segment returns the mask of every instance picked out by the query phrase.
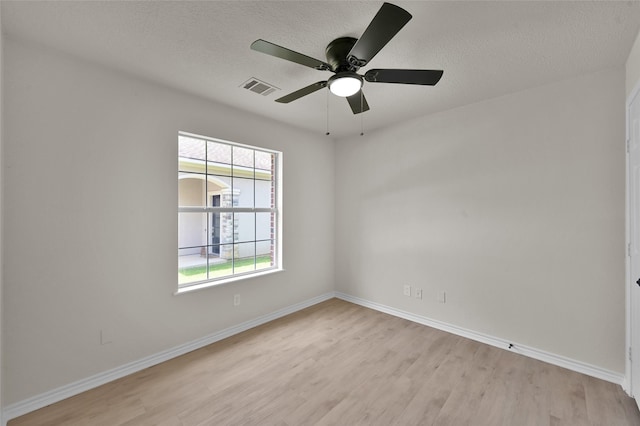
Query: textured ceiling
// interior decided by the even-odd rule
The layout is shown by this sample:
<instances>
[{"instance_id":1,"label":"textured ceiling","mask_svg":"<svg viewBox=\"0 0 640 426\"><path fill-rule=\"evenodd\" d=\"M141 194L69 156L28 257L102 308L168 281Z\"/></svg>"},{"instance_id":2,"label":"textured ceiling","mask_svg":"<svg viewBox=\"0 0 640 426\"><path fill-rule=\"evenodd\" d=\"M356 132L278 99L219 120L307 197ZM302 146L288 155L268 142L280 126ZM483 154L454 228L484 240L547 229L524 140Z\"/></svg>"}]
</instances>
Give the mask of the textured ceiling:
<instances>
[{"instance_id":1,"label":"textured ceiling","mask_svg":"<svg viewBox=\"0 0 640 426\"><path fill-rule=\"evenodd\" d=\"M23 2L1 1L3 31L10 37L31 40L228 105L323 134L327 124L327 112L332 137L343 137L360 133L361 116L354 116L345 100L320 91L289 104L275 104L274 99L317 81L326 80L331 74L291 63L250 50L250 43L260 38L325 61L324 49L331 40L343 36L359 37L383 3L372 1L239 1L179 2L153 1L135 2ZM574 2L396 1L414 17L361 73L370 68L411 68L444 69L444 76L436 87L389 84L365 84L364 90L371 110L362 115L365 129L369 131L416 117L521 90L577 75L624 64L640 25L640 2ZM242 83L252 76L282 89L265 97L241 88Z\"/></svg>"}]
</instances>

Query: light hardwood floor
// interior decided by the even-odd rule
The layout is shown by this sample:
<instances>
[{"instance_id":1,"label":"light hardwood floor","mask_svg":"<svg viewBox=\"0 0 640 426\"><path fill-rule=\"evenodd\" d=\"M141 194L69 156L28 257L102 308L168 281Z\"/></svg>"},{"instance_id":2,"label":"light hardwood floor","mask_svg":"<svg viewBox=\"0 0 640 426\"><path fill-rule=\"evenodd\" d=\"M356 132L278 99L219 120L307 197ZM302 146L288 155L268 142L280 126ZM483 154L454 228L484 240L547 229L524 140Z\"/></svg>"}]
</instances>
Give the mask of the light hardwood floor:
<instances>
[{"instance_id":1,"label":"light hardwood floor","mask_svg":"<svg viewBox=\"0 0 640 426\"><path fill-rule=\"evenodd\" d=\"M516 426L597 425L607 426L640 425L640 415L633 401L616 385L339 300L333 299L240 334L10 421L8 426L29 425L152 425L156 426L201 425L500 425Z\"/></svg>"}]
</instances>

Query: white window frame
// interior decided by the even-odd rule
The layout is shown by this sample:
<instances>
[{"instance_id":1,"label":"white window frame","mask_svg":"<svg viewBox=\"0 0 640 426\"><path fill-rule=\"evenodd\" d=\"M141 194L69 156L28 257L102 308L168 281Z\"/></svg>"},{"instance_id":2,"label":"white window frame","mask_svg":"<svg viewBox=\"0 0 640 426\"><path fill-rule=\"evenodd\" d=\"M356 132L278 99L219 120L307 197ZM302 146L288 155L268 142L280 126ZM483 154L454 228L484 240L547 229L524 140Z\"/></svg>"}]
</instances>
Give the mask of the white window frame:
<instances>
[{"instance_id":1,"label":"white window frame","mask_svg":"<svg viewBox=\"0 0 640 426\"><path fill-rule=\"evenodd\" d=\"M221 144L264 152L274 155L275 159L273 172L274 188L274 204L273 208L250 207L180 207L178 198L178 213L200 213L274 213L275 231L273 237L273 267L246 272L237 273L227 276L182 284L178 284L176 295L201 289L230 283L283 271L282 262L282 188L282 152L255 146L205 136L182 131L178 131L178 137L183 136ZM233 172L230 177L233 181ZM233 171L233 165L230 166Z\"/></svg>"}]
</instances>

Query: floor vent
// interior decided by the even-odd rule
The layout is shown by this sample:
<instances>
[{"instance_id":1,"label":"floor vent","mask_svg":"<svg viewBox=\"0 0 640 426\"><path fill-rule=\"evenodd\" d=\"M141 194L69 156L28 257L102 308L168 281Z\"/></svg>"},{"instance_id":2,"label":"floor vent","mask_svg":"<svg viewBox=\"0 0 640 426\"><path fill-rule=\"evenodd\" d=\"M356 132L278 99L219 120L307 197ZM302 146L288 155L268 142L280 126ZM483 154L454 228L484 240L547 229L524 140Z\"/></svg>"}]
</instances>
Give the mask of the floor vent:
<instances>
[{"instance_id":1,"label":"floor vent","mask_svg":"<svg viewBox=\"0 0 640 426\"><path fill-rule=\"evenodd\" d=\"M243 88L259 94L265 96L266 96L280 89L275 86L252 77L241 85Z\"/></svg>"}]
</instances>

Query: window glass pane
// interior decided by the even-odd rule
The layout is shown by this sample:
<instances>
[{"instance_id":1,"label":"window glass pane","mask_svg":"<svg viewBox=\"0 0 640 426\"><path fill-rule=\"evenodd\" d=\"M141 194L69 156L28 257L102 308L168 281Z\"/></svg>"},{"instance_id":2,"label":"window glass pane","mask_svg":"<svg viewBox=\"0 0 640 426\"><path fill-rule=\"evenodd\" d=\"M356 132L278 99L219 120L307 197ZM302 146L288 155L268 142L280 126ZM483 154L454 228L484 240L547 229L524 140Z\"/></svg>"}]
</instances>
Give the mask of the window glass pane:
<instances>
[{"instance_id":1,"label":"window glass pane","mask_svg":"<svg viewBox=\"0 0 640 426\"><path fill-rule=\"evenodd\" d=\"M178 205L182 207L205 206L205 198L206 190L205 175L193 173L179 173L178 182Z\"/></svg>"},{"instance_id":2,"label":"window glass pane","mask_svg":"<svg viewBox=\"0 0 640 426\"><path fill-rule=\"evenodd\" d=\"M255 179L259 181L271 181L273 176L272 175L271 171L267 170L265 170L255 169Z\"/></svg>"},{"instance_id":3,"label":"window glass pane","mask_svg":"<svg viewBox=\"0 0 640 426\"><path fill-rule=\"evenodd\" d=\"M235 228L234 237L234 242L246 242L255 240L255 219L256 221L255 213L234 213L234 224Z\"/></svg>"},{"instance_id":4,"label":"window glass pane","mask_svg":"<svg viewBox=\"0 0 640 426\"><path fill-rule=\"evenodd\" d=\"M222 240L222 228L221 217L222 213L212 212L207 213L208 236L207 244L210 246L214 246L216 247L220 244L226 242Z\"/></svg>"},{"instance_id":5,"label":"window glass pane","mask_svg":"<svg viewBox=\"0 0 640 426\"><path fill-rule=\"evenodd\" d=\"M190 136L179 135L179 157L187 159L194 159L203 161L205 158L205 142L203 139L188 137Z\"/></svg>"},{"instance_id":6,"label":"window glass pane","mask_svg":"<svg viewBox=\"0 0 640 426\"><path fill-rule=\"evenodd\" d=\"M219 254L219 258L229 263L230 266L234 258L238 257L237 251L234 247L234 245L232 244L222 244L221 246L220 244Z\"/></svg>"},{"instance_id":7,"label":"window glass pane","mask_svg":"<svg viewBox=\"0 0 640 426\"><path fill-rule=\"evenodd\" d=\"M255 172L254 167L254 151L250 149L246 148L238 147L233 147L233 166L232 175L235 177L239 177L243 178L254 179Z\"/></svg>"},{"instance_id":8,"label":"window glass pane","mask_svg":"<svg viewBox=\"0 0 640 426\"><path fill-rule=\"evenodd\" d=\"M255 169L255 179L261 181L271 181L273 177L271 170L265 170Z\"/></svg>"},{"instance_id":9,"label":"window glass pane","mask_svg":"<svg viewBox=\"0 0 640 426\"><path fill-rule=\"evenodd\" d=\"M218 176L214 176L208 175L206 186L207 192L206 199L208 207L233 207L233 199L231 189L232 182L230 177Z\"/></svg>"},{"instance_id":10,"label":"window glass pane","mask_svg":"<svg viewBox=\"0 0 640 426\"><path fill-rule=\"evenodd\" d=\"M224 144L209 141L207 144L207 173L210 174L224 176L231 176L231 171L230 165L231 163L231 146Z\"/></svg>"},{"instance_id":11,"label":"window glass pane","mask_svg":"<svg viewBox=\"0 0 640 426\"><path fill-rule=\"evenodd\" d=\"M254 241L249 243L244 243L234 244L234 250L236 250L237 257L234 260L234 273L240 273L249 272L255 270L255 245Z\"/></svg>"},{"instance_id":12,"label":"window glass pane","mask_svg":"<svg viewBox=\"0 0 640 426\"><path fill-rule=\"evenodd\" d=\"M233 213L229 212L223 212L219 213L220 223L220 244L230 244L234 242L235 228L234 226Z\"/></svg>"},{"instance_id":13,"label":"window glass pane","mask_svg":"<svg viewBox=\"0 0 640 426\"><path fill-rule=\"evenodd\" d=\"M214 162L224 164L231 164L231 151L232 147L229 145L215 142L211 141L207 141L207 160L210 162Z\"/></svg>"},{"instance_id":14,"label":"window glass pane","mask_svg":"<svg viewBox=\"0 0 640 426\"><path fill-rule=\"evenodd\" d=\"M234 177L233 179L234 207L245 207L254 208L254 180L250 179L238 178Z\"/></svg>"},{"instance_id":15,"label":"window glass pane","mask_svg":"<svg viewBox=\"0 0 640 426\"><path fill-rule=\"evenodd\" d=\"M233 274L233 259L234 249L232 244L228 244L226 245L216 245L210 247L211 252L209 255L209 269L208 267L209 274L208 279L212 279L230 276Z\"/></svg>"},{"instance_id":16,"label":"window glass pane","mask_svg":"<svg viewBox=\"0 0 640 426\"><path fill-rule=\"evenodd\" d=\"M255 151L255 167L257 170L256 172L258 175L258 171L264 173L266 172L270 177L273 166L273 158L274 154L261 151ZM261 179L265 179L262 176Z\"/></svg>"},{"instance_id":17,"label":"window glass pane","mask_svg":"<svg viewBox=\"0 0 640 426\"><path fill-rule=\"evenodd\" d=\"M179 160L179 172L186 172L199 173L203 174L206 173L206 165L204 161L187 159L180 157Z\"/></svg>"},{"instance_id":18,"label":"window glass pane","mask_svg":"<svg viewBox=\"0 0 640 426\"><path fill-rule=\"evenodd\" d=\"M232 173L234 177L244 178L253 180L254 178L254 173L255 169L243 166L235 165L233 165L233 168Z\"/></svg>"},{"instance_id":19,"label":"window glass pane","mask_svg":"<svg viewBox=\"0 0 640 426\"><path fill-rule=\"evenodd\" d=\"M274 263L274 244L273 239L269 241L260 241L256 242L256 269L267 269L273 267Z\"/></svg>"},{"instance_id":20,"label":"window glass pane","mask_svg":"<svg viewBox=\"0 0 640 426\"><path fill-rule=\"evenodd\" d=\"M190 213L180 212L178 215L178 248L182 249L193 248L198 248L195 253L199 254L199 247L208 245L207 236L208 225L207 222L207 213Z\"/></svg>"},{"instance_id":21,"label":"window glass pane","mask_svg":"<svg viewBox=\"0 0 640 426\"><path fill-rule=\"evenodd\" d=\"M233 165L243 166L249 168L254 168L254 150L248 148L233 146Z\"/></svg>"},{"instance_id":22,"label":"window glass pane","mask_svg":"<svg viewBox=\"0 0 640 426\"><path fill-rule=\"evenodd\" d=\"M268 240L274 238L275 227L274 226L275 214L267 212L260 212L256 214L256 240Z\"/></svg>"},{"instance_id":23,"label":"window glass pane","mask_svg":"<svg viewBox=\"0 0 640 426\"><path fill-rule=\"evenodd\" d=\"M222 166L210 163L208 163L207 170L208 175L209 173L209 177L217 177L224 176L231 176L231 166ZM229 180L229 178L225 179Z\"/></svg>"},{"instance_id":24,"label":"window glass pane","mask_svg":"<svg viewBox=\"0 0 640 426\"><path fill-rule=\"evenodd\" d=\"M233 275L233 246L229 244L225 244L221 245L216 245L209 247L210 252L208 256L209 260L209 265L208 269L209 273L208 279L221 278Z\"/></svg>"},{"instance_id":25,"label":"window glass pane","mask_svg":"<svg viewBox=\"0 0 640 426\"><path fill-rule=\"evenodd\" d=\"M183 136L179 136L178 156L179 164L179 171L205 173L205 142L204 140Z\"/></svg>"},{"instance_id":26,"label":"window glass pane","mask_svg":"<svg viewBox=\"0 0 640 426\"><path fill-rule=\"evenodd\" d=\"M178 284L181 285L206 280L207 278L207 256L200 253L206 253L206 247L193 247L195 248L181 249L178 250Z\"/></svg>"},{"instance_id":27,"label":"window glass pane","mask_svg":"<svg viewBox=\"0 0 640 426\"><path fill-rule=\"evenodd\" d=\"M273 208L274 206L275 195L274 188L271 181L265 181L255 180L255 207L260 208Z\"/></svg>"}]
</instances>

